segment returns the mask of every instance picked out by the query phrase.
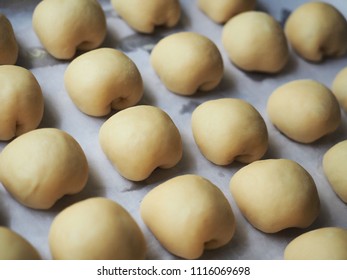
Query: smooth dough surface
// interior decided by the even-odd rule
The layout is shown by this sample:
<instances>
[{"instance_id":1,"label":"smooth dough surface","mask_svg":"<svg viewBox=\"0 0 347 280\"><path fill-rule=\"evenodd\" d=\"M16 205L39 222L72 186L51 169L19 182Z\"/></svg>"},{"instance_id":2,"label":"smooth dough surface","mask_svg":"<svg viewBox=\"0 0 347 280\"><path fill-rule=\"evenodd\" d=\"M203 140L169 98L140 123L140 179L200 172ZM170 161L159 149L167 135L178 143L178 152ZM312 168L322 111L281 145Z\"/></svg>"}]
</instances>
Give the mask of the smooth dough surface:
<instances>
[{"instance_id":1,"label":"smooth dough surface","mask_svg":"<svg viewBox=\"0 0 347 280\"><path fill-rule=\"evenodd\" d=\"M11 22L8 20L6 16L0 13L0 65L12 65L16 63L18 57L19 49L17 41L14 32Z\"/></svg>"},{"instance_id":2,"label":"smooth dough surface","mask_svg":"<svg viewBox=\"0 0 347 280\"><path fill-rule=\"evenodd\" d=\"M144 237L139 227L127 210L117 203L109 199L98 197L94 197L76 203L66 208L57 215L52 222L49 234L49 245L53 259L60 260L140 260L145 259L146 251L146 245Z\"/></svg>"},{"instance_id":3,"label":"smooth dough surface","mask_svg":"<svg viewBox=\"0 0 347 280\"><path fill-rule=\"evenodd\" d=\"M346 67L341 70L338 73L334 79L332 86L332 90L334 94L338 100L342 108L347 112L347 67Z\"/></svg>"},{"instance_id":4,"label":"smooth dough surface","mask_svg":"<svg viewBox=\"0 0 347 280\"><path fill-rule=\"evenodd\" d=\"M289 42L295 51L302 57L307 60L316 62L320 61L327 56L341 56L347 52L347 23L344 17L335 7L328 3L320 2L315 1L303 4L293 11L285 23L285 32Z\"/></svg>"},{"instance_id":5,"label":"smooth dough surface","mask_svg":"<svg viewBox=\"0 0 347 280\"><path fill-rule=\"evenodd\" d=\"M165 86L171 91L177 94L184 95L192 95L199 90L204 91L209 91L216 87L220 82L223 76L224 70L223 61L220 53L217 47L211 40L204 36L194 32L179 32L168 36L159 41L152 51L150 59L152 65L155 71Z\"/></svg>"},{"instance_id":6,"label":"smooth dough surface","mask_svg":"<svg viewBox=\"0 0 347 280\"><path fill-rule=\"evenodd\" d=\"M10 229L2 226L0 226L0 260L40 260L41 258L37 251L27 240L17 233Z\"/></svg>"},{"instance_id":7,"label":"smooth dough surface","mask_svg":"<svg viewBox=\"0 0 347 280\"><path fill-rule=\"evenodd\" d=\"M198 6L207 16L213 20L218 23L224 23L234 16L243 12L249 11L254 9L256 5L256 0L212 0L214 1L208 0L198 0Z\"/></svg>"},{"instance_id":8,"label":"smooth dough surface","mask_svg":"<svg viewBox=\"0 0 347 280\"><path fill-rule=\"evenodd\" d=\"M74 104L84 113L93 116L104 116L110 113L112 109L119 110L135 105L143 96L143 83L141 75L136 65L129 57L119 50L108 48L102 48L90 51L78 57L72 61L66 69L64 77L65 87Z\"/></svg>"},{"instance_id":9,"label":"smooth dough surface","mask_svg":"<svg viewBox=\"0 0 347 280\"><path fill-rule=\"evenodd\" d=\"M347 140L339 142L332 147L324 154L323 161L323 166L324 172L331 186L338 196L347 204Z\"/></svg>"},{"instance_id":10,"label":"smooth dough surface","mask_svg":"<svg viewBox=\"0 0 347 280\"><path fill-rule=\"evenodd\" d=\"M268 134L266 125L262 117L254 107L241 99L225 98L205 102L200 105L193 111L192 118L192 130L195 141L203 155L212 162L218 165L226 165L231 163L235 160L240 162L247 163L260 159L265 153L268 147Z\"/></svg>"},{"instance_id":11,"label":"smooth dough surface","mask_svg":"<svg viewBox=\"0 0 347 280\"><path fill-rule=\"evenodd\" d=\"M248 71L271 73L276 73L281 71L287 64L289 56L289 52L286 38L283 30L279 23L271 16L267 13L256 11L247 11L233 17L224 25L222 35L222 41L224 48L233 64L243 70Z\"/></svg>"},{"instance_id":12,"label":"smooth dough surface","mask_svg":"<svg viewBox=\"0 0 347 280\"><path fill-rule=\"evenodd\" d=\"M31 131L16 138L5 147L0 154L0 181L10 194L20 203L28 207L36 209L47 209L53 206L56 201L66 194L74 194L80 192L84 187L88 178L88 165L86 157L82 149L76 140L72 136L61 130L53 128L44 128Z\"/></svg>"},{"instance_id":13,"label":"smooth dough surface","mask_svg":"<svg viewBox=\"0 0 347 280\"><path fill-rule=\"evenodd\" d=\"M33 27L36 34L43 45L49 54L58 59L71 59L75 54L77 50L85 51L94 49L100 46L106 36L106 19L102 8L97 0L46 0L40 2L36 7L33 13Z\"/></svg>"},{"instance_id":14,"label":"smooth dough surface","mask_svg":"<svg viewBox=\"0 0 347 280\"><path fill-rule=\"evenodd\" d=\"M104 123L100 129L99 134L99 141L102 149L107 157L122 176L130 180L137 181L145 180L158 167L166 169L174 166L181 160L183 151L180 133L168 114L159 108L147 105L140 105L125 109L115 114Z\"/></svg>"},{"instance_id":15,"label":"smooth dough surface","mask_svg":"<svg viewBox=\"0 0 347 280\"><path fill-rule=\"evenodd\" d=\"M135 30L142 33L153 33L156 27L161 26L167 27L169 28L174 27L178 23L181 16L181 9L180 4L178 0L145 0L147 1L139 0L111 0L112 5L116 11L127 23L131 27Z\"/></svg>"},{"instance_id":16,"label":"smooth dough surface","mask_svg":"<svg viewBox=\"0 0 347 280\"><path fill-rule=\"evenodd\" d=\"M266 233L275 233L287 228L296 227L301 228L305 228L312 224L319 214L320 202L315 183L309 173L301 166L293 161L285 159L268 159L253 162L237 171L230 181L230 190L241 212L250 223L256 228Z\"/></svg>"},{"instance_id":17,"label":"smooth dough surface","mask_svg":"<svg viewBox=\"0 0 347 280\"><path fill-rule=\"evenodd\" d=\"M206 179L196 175L189 174L175 177L157 186L148 193L141 202L141 215L145 223L149 228L161 244L171 253L185 259L195 259L200 257L203 253L205 249L215 249L223 246L231 240L234 234L236 223L230 204L222 192L216 186Z\"/></svg>"},{"instance_id":18,"label":"smooth dough surface","mask_svg":"<svg viewBox=\"0 0 347 280\"><path fill-rule=\"evenodd\" d=\"M271 95L268 100L267 106L267 110L270 120L275 126L279 130L288 137L298 142L305 143L311 143L330 133L334 132L339 126L341 122L341 117L340 108L337 99L327 87L313 80L296 80L287 83L277 88Z\"/></svg>"},{"instance_id":19,"label":"smooth dough surface","mask_svg":"<svg viewBox=\"0 0 347 280\"><path fill-rule=\"evenodd\" d=\"M44 109L44 101L42 91L40 86L34 75L28 70L19 66L9 65L2 65L0 68L0 125L0 140L9 140L15 137L37 128L42 120Z\"/></svg>"},{"instance_id":20,"label":"smooth dough surface","mask_svg":"<svg viewBox=\"0 0 347 280\"><path fill-rule=\"evenodd\" d=\"M284 253L284 259L289 260L347 260L347 231L345 228L333 227L326 227L313 230L302 234L290 242L286 247Z\"/></svg>"}]
</instances>

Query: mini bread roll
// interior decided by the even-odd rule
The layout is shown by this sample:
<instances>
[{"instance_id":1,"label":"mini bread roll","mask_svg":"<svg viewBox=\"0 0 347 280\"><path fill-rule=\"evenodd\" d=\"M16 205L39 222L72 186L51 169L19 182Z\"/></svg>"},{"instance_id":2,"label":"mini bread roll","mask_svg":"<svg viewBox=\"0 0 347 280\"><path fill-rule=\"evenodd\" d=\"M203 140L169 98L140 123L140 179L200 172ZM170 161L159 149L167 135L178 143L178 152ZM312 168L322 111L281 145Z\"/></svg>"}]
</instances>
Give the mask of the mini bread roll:
<instances>
[{"instance_id":1,"label":"mini bread roll","mask_svg":"<svg viewBox=\"0 0 347 280\"><path fill-rule=\"evenodd\" d=\"M19 66L9 65L2 65L0 68L0 119L0 140L5 141L9 140L17 136L21 135L38 127L42 119L44 110L44 101L41 88L34 75L28 70Z\"/></svg>"},{"instance_id":2,"label":"mini bread roll","mask_svg":"<svg viewBox=\"0 0 347 280\"><path fill-rule=\"evenodd\" d=\"M6 16L0 13L0 65L12 65L16 63L18 56L19 49L11 22L8 20Z\"/></svg>"},{"instance_id":3,"label":"mini bread roll","mask_svg":"<svg viewBox=\"0 0 347 280\"><path fill-rule=\"evenodd\" d=\"M347 67L345 67L337 74L333 82L332 86L332 90L334 94L338 100L342 108L347 112Z\"/></svg>"},{"instance_id":4,"label":"mini bread roll","mask_svg":"<svg viewBox=\"0 0 347 280\"><path fill-rule=\"evenodd\" d=\"M215 249L223 246L231 240L235 231L235 219L230 204L222 192L214 185L209 181L199 176L187 174L173 178L161 184L153 189L146 195L141 203L141 215L145 223L149 228L161 244L171 253L182 258L189 259L196 259L200 257L205 250Z\"/></svg>"},{"instance_id":5,"label":"mini bread roll","mask_svg":"<svg viewBox=\"0 0 347 280\"><path fill-rule=\"evenodd\" d=\"M342 200L347 204L347 140L345 140L336 144L332 147L324 154L323 161L323 166L324 172L331 186L336 193L340 198Z\"/></svg>"},{"instance_id":6,"label":"mini bread roll","mask_svg":"<svg viewBox=\"0 0 347 280\"><path fill-rule=\"evenodd\" d=\"M107 157L122 176L133 181L142 181L149 177L152 172L158 167L166 169L174 166L179 162L182 157L182 142L180 134L177 128L169 116L163 111L157 107L145 105L141 105L125 109L115 114L104 123L100 129L99 136L99 141L102 149Z\"/></svg>"},{"instance_id":7,"label":"mini bread roll","mask_svg":"<svg viewBox=\"0 0 347 280\"><path fill-rule=\"evenodd\" d=\"M87 51L99 47L104 40L106 33L106 18L101 6L97 0L46 0L40 2L36 7L33 14L33 28L39 39L49 54L58 59L71 59L75 54L77 50Z\"/></svg>"},{"instance_id":8,"label":"mini bread roll","mask_svg":"<svg viewBox=\"0 0 347 280\"><path fill-rule=\"evenodd\" d=\"M41 258L39 254L35 248L24 238L22 236L6 227L0 226L0 260L40 260Z\"/></svg>"},{"instance_id":9,"label":"mini bread roll","mask_svg":"<svg viewBox=\"0 0 347 280\"><path fill-rule=\"evenodd\" d=\"M268 134L266 125L262 117L254 107L243 100L230 98L222 98L205 102L197 107L193 112L192 117L192 128L195 141L203 155L212 162L218 165L227 165L231 163L235 160L240 162L247 163L260 159L265 153L268 147Z\"/></svg>"},{"instance_id":10,"label":"mini bread roll","mask_svg":"<svg viewBox=\"0 0 347 280\"><path fill-rule=\"evenodd\" d=\"M213 0L215 1L207 0L198 0L198 7L210 18L214 21L221 24L227 22L231 18L236 15L243 12L253 10L256 5L256 0Z\"/></svg>"},{"instance_id":11,"label":"mini bread roll","mask_svg":"<svg viewBox=\"0 0 347 280\"><path fill-rule=\"evenodd\" d=\"M56 201L66 194L74 194L80 192L84 187L88 178L88 165L86 157L82 149L73 137L63 131L52 128L43 128L34 130L24 134L15 139L6 146L2 151L0 155L0 181L10 194L20 203L28 207L36 209L47 209L53 206Z\"/></svg>"},{"instance_id":12,"label":"mini bread roll","mask_svg":"<svg viewBox=\"0 0 347 280\"><path fill-rule=\"evenodd\" d=\"M295 51L302 57L307 60L316 62L320 61L327 56L341 56L347 52L347 23L344 17L335 7L328 3L320 2L310 2L303 4L293 11L285 23L285 33L289 42Z\"/></svg>"},{"instance_id":13,"label":"mini bread roll","mask_svg":"<svg viewBox=\"0 0 347 280\"><path fill-rule=\"evenodd\" d=\"M135 30L142 33L153 33L156 27L160 26L169 27L173 27L177 24L179 20L181 15L181 11L180 4L178 0L145 0L147 1L139 0L110 0L116 12L125 20L127 24Z\"/></svg>"},{"instance_id":14,"label":"mini bread roll","mask_svg":"<svg viewBox=\"0 0 347 280\"><path fill-rule=\"evenodd\" d=\"M287 228L296 227L301 228L305 228L312 224L319 214L320 202L315 183L309 173L301 166L293 161L285 159L272 159L256 161L242 168L231 178L230 185L231 192L241 212L250 223L256 228L266 233L275 233Z\"/></svg>"},{"instance_id":15,"label":"mini bread roll","mask_svg":"<svg viewBox=\"0 0 347 280\"><path fill-rule=\"evenodd\" d=\"M288 61L289 56L289 52L286 38L281 26L272 16L263 12L255 11L247 11L233 17L224 25L222 36L222 43L231 61L239 68L246 71L252 71L270 73L275 73L279 72L284 68Z\"/></svg>"},{"instance_id":16,"label":"mini bread roll","mask_svg":"<svg viewBox=\"0 0 347 280\"><path fill-rule=\"evenodd\" d=\"M341 120L341 116L339 104L335 97L329 89L323 85L313 80L297 80L285 84L277 88L271 95L267 104L267 111L271 121L280 131L288 137L298 142L305 143L311 143L330 133L334 132L339 127Z\"/></svg>"},{"instance_id":17,"label":"mini bread roll","mask_svg":"<svg viewBox=\"0 0 347 280\"><path fill-rule=\"evenodd\" d=\"M284 259L289 260L347 260L347 230L342 228L334 227L326 227L313 230L302 234L290 242L286 247L284 253Z\"/></svg>"},{"instance_id":18,"label":"mini bread roll","mask_svg":"<svg viewBox=\"0 0 347 280\"><path fill-rule=\"evenodd\" d=\"M132 60L122 52L111 48L100 48L102 49L93 50L81 55L72 61L67 68L64 77L65 87L74 104L84 113L93 116L104 116L110 113L112 109L120 110L134 105L142 98L143 92L143 83L141 75L138 69Z\"/></svg>"},{"instance_id":19,"label":"mini bread roll","mask_svg":"<svg viewBox=\"0 0 347 280\"><path fill-rule=\"evenodd\" d=\"M146 245L144 237L139 227L127 210L117 203L109 199L97 197L93 197L76 203L66 208L57 215L52 222L49 234L49 245L53 259L60 260L140 260L145 258L146 250Z\"/></svg>"},{"instance_id":20,"label":"mini bread roll","mask_svg":"<svg viewBox=\"0 0 347 280\"><path fill-rule=\"evenodd\" d=\"M171 91L177 94L184 95L192 95L199 90L204 91L209 91L216 87L222 79L224 70L222 57L216 45L211 40L204 36L193 32L180 32L168 36L158 42L158 44L153 48L150 59L153 67L155 71L165 86Z\"/></svg>"}]
</instances>

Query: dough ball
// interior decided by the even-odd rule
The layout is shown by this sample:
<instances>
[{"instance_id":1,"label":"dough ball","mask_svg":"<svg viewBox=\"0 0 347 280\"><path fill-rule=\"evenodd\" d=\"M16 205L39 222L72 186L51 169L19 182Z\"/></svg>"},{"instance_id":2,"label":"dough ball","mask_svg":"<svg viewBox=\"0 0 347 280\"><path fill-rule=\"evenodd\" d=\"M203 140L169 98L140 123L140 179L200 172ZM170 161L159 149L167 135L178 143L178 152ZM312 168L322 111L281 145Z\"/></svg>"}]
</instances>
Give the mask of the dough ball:
<instances>
[{"instance_id":1,"label":"dough ball","mask_svg":"<svg viewBox=\"0 0 347 280\"><path fill-rule=\"evenodd\" d=\"M295 162L287 159L268 159L254 162L242 168L231 178L230 185L231 192L240 210L247 220L256 228L266 233L275 233L284 229L294 227L301 228L305 228L312 224L319 214L320 202L316 186L311 176L305 169Z\"/></svg>"},{"instance_id":2,"label":"dough ball","mask_svg":"<svg viewBox=\"0 0 347 280\"><path fill-rule=\"evenodd\" d=\"M140 260L145 258L146 250L146 245L145 240L140 228L130 214L119 204L109 199L98 197L94 197L76 203L66 208L55 217L51 225L49 233L49 245L53 259L60 260Z\"/></svg>"},{"instance_id":3,"label":"dough ball","mask_svg":"<svg viewBox=\"0 0 347 280\"><path fill-rule=\"evenodd\" d=\"M122 52L111 48L100 48L102 49L93 50L78 57L71 62L67 68L64 76L65 86L68 93L72 100L79 109L86 114L93 116L104 116L110 113L112 109L119 110L135 105L142 97L143 93L143 83L141 75L138 69L132 60Z\"/></svg>"},{"instance_id":4,"label":"dough ball","mask_svg":"<svg viewBox=\"0 0 347 280\"><path fill-rule=\"evenodd\" d=\"M281 26L272 16L263 12L255 11L247 11L233 17L224 26L222 34L222 43L231 61L239 68L246 71L252 71L270 73L276 73L281 71L287 63L289 56L289 52L286 38Z\"/></svg>"},{"instance_id":5,"label":"dough ball","mask_svg":"<svg viewBox=\"0 0 347 280\"><path fill-rule=\"evenodd\" d=\"M33 14L33 26L34 30L42 44L51 55L58 59L71 59L75 54L77 50L87 51L99 47L104 40L106 33L106 18L101 6L97 0L46 0L40 2L36 7Z\"/></svg>"},{"instance_id":6,"label":"dough ball","mask_svg":"<svg viewBox=\"0 0 347 280\"><path fill-rule=\"evenodd\" d=\"M318 2L310 2L303 4L293 11L287 20L285 26L285 33L289 42L295 51L302 57L307 60L316 62L320 61L326 56L341 56L347 52L347 23L344 17L335 7L328 3Z\"/></svg>"},{"instance_id":7,"label":"dough ball","mask_svg":"<svg viewBox=\"0 0 347 280\"><path fill-rule=\"evenodd\" d=\"M324 172L329 182L333 189L340 198L347 204L347 140L344 141L340 142L332 147L324 154L323 161L323 166Z\"/></svg>"},{"instance_id":8,"label":"dough ball","mask_svg":"<svg viewBox=\"0 0 347 280\"><path fill-rule=\"evenodd\" d=\"M285 249L284 254L284 259L289 260L347 260L347 230L342 228L334 227L324 227L326 228L321 228L307 232L299 236L290 242Z\"/></svg>"},{"instance_id":9,"label":"dough ball","mask_svg":"<svg viewBox=\"0 0 347 280\"><path fill-rule=\"evenodd\" d=\"M198 7L210 18L214 21L221 24L227 22L231 18L236 15L246 11L249 11L254 9L256 5L256 0L213 0L215 1L207 0L198 0Z\"/></svg>"},{"instance_id":10,"label":"dough ball","mask_svg":"<svg viewBox=\"0 0 347 280\"><path fill-rule=\"evenodd\" d=\"M192 128L195 141L203 155L212 162L218 165L227 165L231 163L235 160L240 162L247 163L260 159L265 153L268 147L268 135L266 125L262 117L254 107L241 99L225 98L205 102L197 107L193 112L192 117Z\"/></svg>"},{"instance_id":11,"label":"dough ball","mask_svg":"<svg viewBox=\"0 0 347 280\"><path fill-rule=\"evenodd\" d=\"M182 142L180 134L177 128L169 116L163 111L157 107L145 105L141 105L125 109L117 113L107 120L102 126L99 133L99 139L101 147L108 158L121 175L129 180L138 181L146 180L157 167L164 168L170 168L176 165L180 160L182 156Z\"/></svg>"},{"instance_id":12,"label":"dough ball","mask_svg":"<svg viewBox=\"0 0 347 280\"><path fill-rule=\"evenodd\" d=\"M38 127L42 119L44 110L44 101L41 88L34 75L28 70L19 66L9 65L2 65L0 68L0 125L0 140L3 141L9 140L17 136L21 135Z\"/></svg>"},{"instance_id":13,"label":"dough ball","mask_svg":"<svg viewBox=\"0 0 347 280\"><path fill-rule=\"evenodd\" d=\"M207 180L199 176L190 174L176 177L165 182L151 190L144 198L141 204L141 215L145 223L162 245L171 253L185 259L197 259L202 255L205 249L209 250L221 247L228 243L233 237L236 223L232 209L228 201L220 189Z\"/></svg>"},{"instance_id":14,"label":"dough ball","mask_svg":"<svg viewBox=\"0 0 347 280\"><path fill-rule=\"evenodd\" d=\"M110 0L115 10L127 23L130 27L139 32L144 33L153 33L157 26L171 27L175 26L178 22L181 15L181 11L180 4L178 0L146 0L147 1L139 0Z\"/></svg>"},{"instance_id":15,"label":"dough ball","mask_svg":"<svg viewBox=\"0 0 347 280\"><path fill-rule=\"evenodd\" d=\"M339 104L335 97L329 89L322 84L312 80L295 80L278 87L271 95L267 104L267 111L271 121L280 131L288 137L298 142L305 143L311 143L326 135L335 131L339 126L341 122L341 116Z\"/></svg>"},{"instance_id":16,"label":"dough ball","mask_svg":"<svg viewBox=\"0 0 347 280\"><path fill-rule=\"evenodd\" d=\"M49 209L58 199L67 194L74 194L80 192L84 187L88 178L88 165L86 157L82 149L73 137L63 131L52 128L44 128L31 131L20 136L8 144L2 151L0 155L0 181L11 195L19 202L28 207L38 209Z\"/></svg>"},{"instance_id":17,"label":"dough ball","mask_svg":"<svg viewBox=\"0 0 347 280\"><path fill-rule=\"evenodd\" d=\"M216 45L211 40L204 36L193 32L180 32L168 36L159 41L157 45L153 48L150 59L153 67L155 71L166 87L171 91L177 94L184 95L192 95L199 90L204 91L209 91L216 87L222 79L224 70L222 57Z\"/></svg>"},{"instance_id":18,"label":"dough ball","mask_svg":"<svg viewBox=\"0 0 347 280\"><path fill-rule=\"evenodd\" d=\"M25 239L20 235L6 227L0 226L0 260L37 260L41 259L39 254L35 248Z\"/></svg>"},{"instance_id":19,"label":"dough ball","mask_svg":"<svg viewBox=\"0 0 347 280\"><path fill-rule=\"evenodd\" d=\"M332 90L334 94L338 100L342 108L347 112L347 67L345 67L337 74L333 82L332 89Z\"/></svg>"},{"instance_id":20,"label":"dough ball","mask_svg":"<svg viewBox=\"0 0 347 280\"><path fill-rule=\"evenodd\" d=\"M19 49L11 22L8 20L6 16L0 13L0 65L12 65L16 63L18 56Z\"/></svg>"}]
</instances>

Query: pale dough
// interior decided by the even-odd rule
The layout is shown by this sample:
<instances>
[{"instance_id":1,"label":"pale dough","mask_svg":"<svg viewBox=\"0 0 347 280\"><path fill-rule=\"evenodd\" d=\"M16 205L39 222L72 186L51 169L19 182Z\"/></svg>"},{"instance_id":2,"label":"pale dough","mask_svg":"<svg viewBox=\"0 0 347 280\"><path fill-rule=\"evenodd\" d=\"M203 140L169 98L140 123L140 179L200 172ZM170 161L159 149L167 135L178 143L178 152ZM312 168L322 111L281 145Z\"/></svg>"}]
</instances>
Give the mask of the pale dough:
<instances>
[{"instance_id":1,"label":"pale dough","mask_svg":"<svg viewBox=\"0 0 347 280\"><path fill-rule=\"evenodd\" d=\"M223 76L224 70L223 61L220 53L217 47L211 40L204 36L194 32L180 32L168 36L159 41L152 51L150 59L152 65L155 71L165 86L171 91L177 94L184 95L192 95L199 90L204 91L209 91L215 88L220 82Z\"/></svg>"},{"instance_id":2,"label":"pale dough","mask_svg":"<svg viewBox=\"0 0 347 280\"><path fill-rule=\"evenodd\" d=\"M140 260L145 259L146 251L146 245L144 237L139 227L136 222L126 209L117 203L109 199L98 197L94 197L76 203L66 208L57 215L52 222L49 234L49 243L50 249L53 259L60 260Z\"/></svg>"},{"instance_id":3,"label":"pale dough","mask_svg":"<svg viewBox=\"0 0 347 280\"><path fill-rule=\"evenodd\" d=\"M17 41L14 32L11 22L8 20L6 16L0 13L0 65L12 65L16 63L18 57L19 49Z\"/></svg>"},{"instance_id":4,"label":"pale dough","mask_svg":"<svg viewBox=\"0 0 347 280\"><path fill-rule=\"evenodd\" d=\"M227 22L223 28L222 37L222 43L231 61L239 68L246 71L250 71L270 73L276 73L281 71L287 64L289 56L289 52L286 38L283 30L279 23L271 16L267 13L256 11L247 11L233 17Z\"/></svg>"},{"instance_id":5,"label":"pale dough","mask_svg":"<svg viewBox=\"0 0 347 280\"><path fill-rule=\"evenodd\" d=\"M206 179L196 175L189 174L175 177L157 186L148 193L141 202L141 215L145 223L161 244L171 253L185 259L197 259L203 254L204 250L216 249L225 245L230 242L234 234L236 223L232 209L228 201L219 188Z\"/></svg>"},{"instance_id":6,"label":"pale dough","mask_svg":"<svg viewBox=\"0 0 347 280\"><path fill-rule=\"evenodd\" d=\"M207 101L198 106L192 113L192 130L195 141L203 155L212 162L218 165L227 165L235 161L247 163L260 159L265 153L268 147L268 134L266 125L262 117L252 105L240 99L226 98Z\"/></svg>"},{"instance_id":7,"label":"pale dough","mask_svg":"<svg viewBox=\"0 0 347 280\"><path fill-rule=\"evenodd\" d=\"M316 62L320 61L326 56L341 56L347 52L347 23L344 17L335 7L328 3L320 2L310 2L303 4L293 11L285 23L285 32L289 42L295 51L302 57L307 60Z\"/></svg>"},{"instance_id":8,"label":"pale dough","mask_svg":"<svg viewBox=\"0 0 347 280\"><path fill-rule=\"evenodd\" d=\"M33 26L34 30L45 49L54 57L58 59L72 59L78 49L85 51L94 49L100 46L106 36L106 18L101 6L97 0L46 0L40 2L36 7L33 13Z\"/></svg>"},{"instance_id":9,"label":"pale dough","mask_svg":"<svg viewBox=\"0 0 347 280\"><path fill-rule=\"evenodd\" d=\"M334 94L338 100L342 108L347 112L347 67L346 67L339 71L334 80L332 86L332 90Z\"/></svg>"},{"instance_id":10,"label":"pale dough","mask_svg":"<svg viewBox=\"0 0 347 280\"><path fill-rule=\"evenodd\" d=\"M117 113L108 119L102 126L99 133L99 141L102 149L107 157L122 176L130 180L137 181L145 180L157 168L170 168L174 166L181 160L183 151L181 136L179 131L167 113L157 107L146 105L140 105L125 109Z\"/></svg>"},{"instance_id":11,"label":"pale dough","mask_svg":"<svg viewBox=\"0 0 347 280\"><path fill-rule=\"evenodd\" d=\"M256 228L266 233L274 233L290 227L306 228L311 225L318 216L320 208L320 202L315 183L309 173L301 166L295 162L287 159L268 159L253 162L237 171L231 179L230 184L230 189L234 199L241 212L250 223Z\"/></svg>"},{"instance_id":12,"label":"pale dough","mask_svg":"<svg viewBox=\"0 0 347 280\"><path fill-rule=\"evenodd\" d=\"M64 77L65 87L74 104L84 113L93 116L104 116L110 113L112 109L119 110L135 105L143 96L143 83L141 75L136 65L129 57L119 50L108 48L102 48L90 51L78 57L72 61L66 69Z\"/></svg>"},{"instance_id":13,"label":"pale dough","mask_svg":"<svg viewBox=\"0 0 347 280\"><path fill-rule=\"evenodd\" d=\"M280 131L288 137L298 142L305 143L311 143L330 133L334 132L339 126L341 122L341 117L340 108L337 100L331 91L325 85L313 80L296 80L287 83L279 87L273 92L268 100L267 107L267 111L271 121Z\"/></svg>"},{"instance_id":14,"label":"pale dough","mask_svg":"<svg viewBox=\"0 0 347 280\"><path fill-rule=\"evenodd\" d=\"M0 119L0 141L9 140L17 136L21 135L38 127L42 119L44 110L44 100L41 88L34 75L28 70L19 66L9 65L2 65L0 68Z\"/></svg>"},{"instance_id":15,"label":"pale dough","mask_svg":"<svg viewBox=\"0 0 347 280\"><path fill-rule=\"evenodd\" d=\"M0 154L0 181L10 194L19 202L28 207L36 209L47 209L53 206L58 199L67 194L74 194L80 192L84 187L88 178L88 165L86 157L82 149L76 140L72 136L61 130L53 128L43 128L28 132L16 138L5 147Z\"/></svg>"}]
</instances>

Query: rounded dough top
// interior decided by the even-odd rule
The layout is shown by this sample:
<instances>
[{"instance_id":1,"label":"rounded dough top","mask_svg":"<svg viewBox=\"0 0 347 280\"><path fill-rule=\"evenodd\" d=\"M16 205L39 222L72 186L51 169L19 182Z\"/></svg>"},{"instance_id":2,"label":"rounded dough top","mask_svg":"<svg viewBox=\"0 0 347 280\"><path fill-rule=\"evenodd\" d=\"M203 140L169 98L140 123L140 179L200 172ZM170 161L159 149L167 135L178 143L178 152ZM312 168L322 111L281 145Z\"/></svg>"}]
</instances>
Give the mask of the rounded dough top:
<instances>
[{"instance_id":1,"label":"rounded dough top","mask_svg":"<svg viewBox=\"0 0 347 280\"><path fill-rule=\"evenodd\" d=\"M6 16L0 13L0 65L12 65L16 63L18 57L19 49L11 22L8 20Z\"/></svg>"}]
</instances>

